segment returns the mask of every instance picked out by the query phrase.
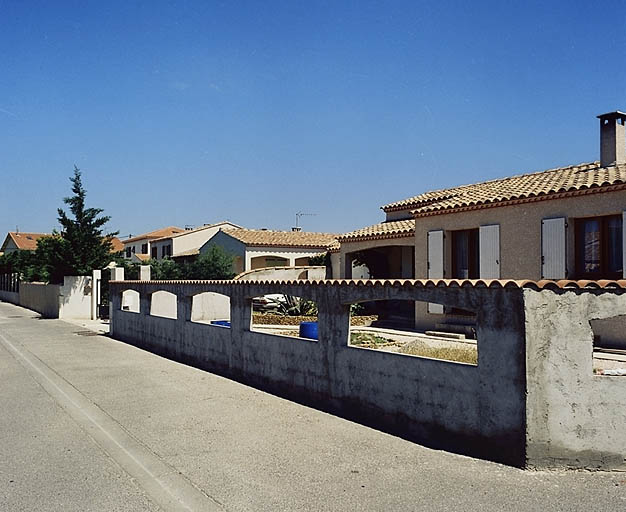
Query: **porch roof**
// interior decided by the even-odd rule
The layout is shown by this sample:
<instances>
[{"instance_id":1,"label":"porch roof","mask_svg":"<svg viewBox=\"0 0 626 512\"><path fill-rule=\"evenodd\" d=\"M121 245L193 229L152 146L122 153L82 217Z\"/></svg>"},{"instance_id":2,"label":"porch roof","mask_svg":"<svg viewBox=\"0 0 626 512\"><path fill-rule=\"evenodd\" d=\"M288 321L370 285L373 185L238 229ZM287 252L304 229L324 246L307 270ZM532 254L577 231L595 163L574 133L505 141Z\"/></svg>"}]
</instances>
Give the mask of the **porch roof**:
<instances>
[{"instance_id":1,"label":"porch roof","mask_svg":"<svg viewBox=\"0 0 626 512\"><path fill-rule=\"evenodd\" d=\"M342 243L353 242L365 240L371 240L397 238L408 237L413 236L415 232L415 221L412 219L405 219L407 220L389 221L358 229L354 231L341 235L338 240Z\"/></svg>"}]
</instances>

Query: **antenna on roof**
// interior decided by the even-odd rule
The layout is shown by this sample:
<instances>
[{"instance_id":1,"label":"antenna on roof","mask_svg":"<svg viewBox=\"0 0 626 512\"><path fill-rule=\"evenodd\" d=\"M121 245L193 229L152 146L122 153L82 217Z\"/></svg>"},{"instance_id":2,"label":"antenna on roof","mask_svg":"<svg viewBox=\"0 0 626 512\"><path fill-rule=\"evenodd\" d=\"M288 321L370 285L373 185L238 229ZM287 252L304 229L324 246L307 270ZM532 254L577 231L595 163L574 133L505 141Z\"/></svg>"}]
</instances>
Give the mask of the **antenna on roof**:
<instances>
[{"instance_id":1,"label":"antenna on roof","mask_svg":"<svg viewBox=\"0 0 626 512\"><path fill-rule=\"evenodd\" d=\"M19 226L16 225L16 234L19 234Z\"/></svg>"},{"instance_id":2,"label":"antenna on roof","mask_svg":"<svg viewBox=\"0 0 626 512\"><path fill-rule=\"evenodd\" d=\"M301 231L301 227L299 225L300 218L304 216L315 216L318 214L314 213L298 212L295 215L295 227L292 228L292 231L296 232Z\"/></svg>"}]
</instances>

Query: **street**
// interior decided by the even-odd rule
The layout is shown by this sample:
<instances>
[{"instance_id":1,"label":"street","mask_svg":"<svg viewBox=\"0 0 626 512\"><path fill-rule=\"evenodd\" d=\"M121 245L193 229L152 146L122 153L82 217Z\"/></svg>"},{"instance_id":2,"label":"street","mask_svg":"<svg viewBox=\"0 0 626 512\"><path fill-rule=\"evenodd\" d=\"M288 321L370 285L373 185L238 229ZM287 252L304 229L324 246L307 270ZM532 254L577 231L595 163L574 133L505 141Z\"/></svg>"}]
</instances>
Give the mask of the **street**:
<instances>
[{"instance_id":1,"label":"street","mask_svg":"<svg viewBox=\"0 0 626 512\"><path fill-rule=\"evenodd\" d=\"M230 380L171 361L63 321L40 319L35 312L0 302L0 511L60 510L64 511L151 510L268 511L320 510L377 511L413 510L446 511L552 510L573 511L626 509L626 473L527 471L431 449L255 389Z\"/></svg>"}]
</instances>

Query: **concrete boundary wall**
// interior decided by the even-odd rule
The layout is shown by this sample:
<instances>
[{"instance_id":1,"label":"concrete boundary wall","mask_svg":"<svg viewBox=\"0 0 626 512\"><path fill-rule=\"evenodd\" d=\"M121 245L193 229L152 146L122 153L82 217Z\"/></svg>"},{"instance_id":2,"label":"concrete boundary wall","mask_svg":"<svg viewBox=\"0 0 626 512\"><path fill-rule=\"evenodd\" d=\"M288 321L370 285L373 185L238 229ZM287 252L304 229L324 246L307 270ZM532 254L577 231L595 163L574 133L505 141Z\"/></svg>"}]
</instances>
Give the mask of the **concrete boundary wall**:
<instances>
[{"instance_id":1,"label":"concrete boundary wall","mask_svg":"<svg viewBox=\"0 0 626 512\"><path fill-rule=\"evenodd\" d=\"M91 277L81 276L65 276L63 285L32 282L20 282L19 293L0 292L0 300L4 300L37 312L46 318L65 318L88 319L91 315L91 296L92 292L91 285L92 281Z\"/></svg>"},{"instance_id":2,"label":"concrete boundary wall","mask_svg":"<svg viewBox=\"0 0 626 512\"><path fill-rule=\"evenodd\" d=\"M533 284L521 285L517 282L395 281L328 281L253 282L231 281L111 282L111 336L194 366L217 372L290 398L312 404L433 446L514 465L542 467L561 466L614 468L623 465L626 452L626 379L593 376L591 367L592 331L581 329L579 342L571 346L571 325L599 313L608 305L626 310L626 296L623 289L584 290L542 289ZM350 304L363 301L404 299L434 302L477 312L478 362L476 366L348 346ZM280 293L289 294L318 302L319 342L261 333L251 330L252 297ZM192 297L205 291L230 296L230 328L191 322ZM177 295L177 319L149 316L151 294L163 290ZM122 292L131 289L140 293L139 313L121 310ZM589 411L583 415L573 414L578 402ZM600 400L596 393L607 393L608 401ZM577 351L576 359L570 356L570 350ZM583 431L585 442L576 435ZM556 395L553 386L562 387Z\"/></svg>"}]
</instances>

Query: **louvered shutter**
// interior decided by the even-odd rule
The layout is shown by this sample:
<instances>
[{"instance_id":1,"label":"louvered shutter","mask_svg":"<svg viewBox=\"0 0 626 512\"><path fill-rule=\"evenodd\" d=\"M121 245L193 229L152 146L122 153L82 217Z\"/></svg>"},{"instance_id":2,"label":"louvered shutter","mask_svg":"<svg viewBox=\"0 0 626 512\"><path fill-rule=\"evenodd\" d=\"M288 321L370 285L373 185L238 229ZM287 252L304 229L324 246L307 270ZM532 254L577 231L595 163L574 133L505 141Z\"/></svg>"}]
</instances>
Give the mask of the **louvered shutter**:
<instances>
[{"instance_id":1,"label":"louvered shutter","mask_svg":"<svg viewBox=\"0 0 626 512\"><path fill-rule=\"evenodd\" d=\"M444 275L444 234L443 230L437 230L435 231L429 231L428 234L427 244L428 258L428 278L433 279L441 279ZM428 313L443 314L443 305L434 303L428 303Z\"/></svg>"},{"instance_id":2,"label":"louvered shutter","mask_svg":"<svg viewBox=\"0 0 626 512\"><path fill-rule=\"evenodd\" d=\"M500 279L500 246L499 225L487 225L479 227L479 274L481 279Z\"/></svg>"},{"instance_id":3,"label":"louvered shutter","mask_svg":"<svg viewBox=\"0 0 626 512\"><path fill-rule=\"evenodd\" d=\"M541 259L542 267L541 276L545 279L566 279L566 225L565 218L542 219L541 245L542 249Z\"/></svg>"}]
</instances>

